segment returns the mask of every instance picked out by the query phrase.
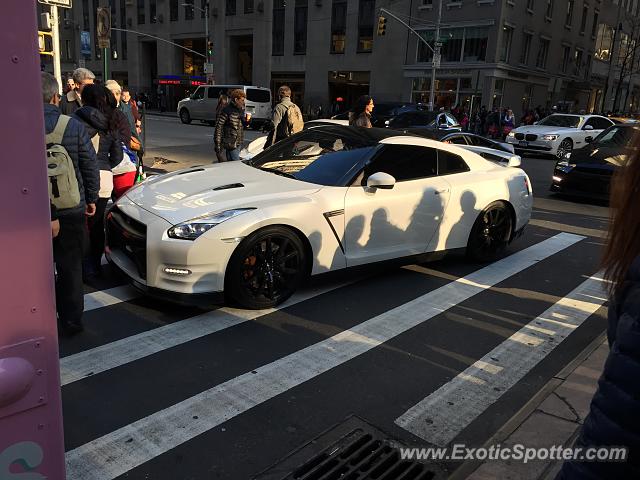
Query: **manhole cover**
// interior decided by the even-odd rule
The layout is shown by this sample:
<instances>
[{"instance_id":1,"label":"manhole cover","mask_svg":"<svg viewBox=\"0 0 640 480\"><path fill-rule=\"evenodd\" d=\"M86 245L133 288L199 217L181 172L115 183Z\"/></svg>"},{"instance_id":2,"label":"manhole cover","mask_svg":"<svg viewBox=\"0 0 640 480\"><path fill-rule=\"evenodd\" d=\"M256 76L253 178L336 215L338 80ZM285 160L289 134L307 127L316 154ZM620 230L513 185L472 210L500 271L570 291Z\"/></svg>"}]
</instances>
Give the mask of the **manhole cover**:
<instances>
[{"instance_id":1,"label":"manhole cover","mask_svg":"<svg viewBox=\"0 0 640 480\"><path fill-rule=\"evenodd\" d=\"M399 448L403 446L399 442L389 439L387 435L357 417L353 416L344 422L304 445L276 464L253 478L253 480L426 480L447 478L441 465L425 463L401 459Z\"/></svg>"}]
</instances>

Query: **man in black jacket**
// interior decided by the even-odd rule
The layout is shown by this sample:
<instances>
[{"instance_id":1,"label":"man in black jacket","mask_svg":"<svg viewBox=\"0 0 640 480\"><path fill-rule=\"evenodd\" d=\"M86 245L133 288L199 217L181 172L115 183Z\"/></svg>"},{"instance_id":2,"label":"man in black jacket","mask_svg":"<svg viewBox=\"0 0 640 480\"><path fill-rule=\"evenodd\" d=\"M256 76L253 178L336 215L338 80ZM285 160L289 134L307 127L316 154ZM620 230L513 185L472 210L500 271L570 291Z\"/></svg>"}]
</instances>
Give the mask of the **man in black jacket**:
<instances>
[{"instance_id":1,"label":"man in black jacket","mask_svg":"<svg viewBox=\"0 0 640 480\"><path fill-rule=\"evenodd\" d=\"M245 113L244 113L246 93L240 89L233 89L229 94L230 101L217 117L214 136L214 143L216 155L225 152L227 161L238 160L244 139Z\"/></svg>"},{"instance_id":2,"label":"man in black jacket","mask_svg":"<svg viewBox=\"0 0 640 480\"><path fill-rule=\"evenodd\" d=\"M61 331L66 334L73 334L83 330L81 320L84 308L82 273L82 260L86 242L86 216L94 216L99 187L99 176L94 149L84 128L77 120L71 118L66 127L61 143L73 161L80 194L80 203L76 207L56 210L59 223L59 232L53 243L54 259L58 276L56 284L56 300L58 317ZM61 115L58 106L60 99L58 82L51 74L42 72L42 90L44 106L45 134L49 134L53 132Z\"/></svg>"}]
</instances>

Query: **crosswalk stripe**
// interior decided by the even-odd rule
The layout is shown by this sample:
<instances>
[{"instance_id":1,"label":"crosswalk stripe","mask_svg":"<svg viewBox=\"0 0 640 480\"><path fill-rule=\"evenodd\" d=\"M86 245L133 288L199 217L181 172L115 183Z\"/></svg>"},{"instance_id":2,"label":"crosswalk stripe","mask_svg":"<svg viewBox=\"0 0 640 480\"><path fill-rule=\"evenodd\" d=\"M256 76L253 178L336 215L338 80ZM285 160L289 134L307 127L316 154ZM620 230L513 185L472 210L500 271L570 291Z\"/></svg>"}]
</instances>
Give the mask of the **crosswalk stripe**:
<instances>
[{"instance_id":1,"label":"crosswalk stripe","mask_svg":"<svg viewBox=\"0 0 640 480\"><path fill-rule=\"evenodd\" d=\"M100 308L114 305L119 303L128 301L138 297L140 293L132 287L127 285L126 285L98 291L84 295L84 312L90 311Z\"/></svg>"},{"instance_id":2,"label":"crosswalk stripe","mask_svg":"<svg viewBox=\"0 0 640 480\"><path fill-rule=\"evenodd\" d=\"M432 318L475 295L580 241L586 237L561 233L430 292L329 338L209 389L67 452L66 461L68 480L79 480L89 478L96 480L111 480L181 444L278 395L363 354L383 343Z\"/></svg>"},{"instance_id":3,"label":"crosswalk stripe","mask_svg":"<svg viewBox=\"0 0 640 480\"><path fill-rule=\"evenodd\" d=\"M225 307L118 340L107 344L64 357L60 359L61 382L63 386L90 376L95 375L199 338L280 310L342 287L352 282L336 284L330 286L303 291L276 308L257 310L244 310Z\"/></svg>"},{"instance_id":4,"label":"crosswalk stripe","mask_svg":"<svg viewBox=\"0 0 640 480\"><path fill-rule=\"evenodd\" d=\"M396 424L428 442L443 447L453 440L463 429L484 412L604 304L607 298L600 272L585 281L567 295L464 371L396 419ZM562 323L554 319L561 318Z\"/></svg>"}]
</instances>

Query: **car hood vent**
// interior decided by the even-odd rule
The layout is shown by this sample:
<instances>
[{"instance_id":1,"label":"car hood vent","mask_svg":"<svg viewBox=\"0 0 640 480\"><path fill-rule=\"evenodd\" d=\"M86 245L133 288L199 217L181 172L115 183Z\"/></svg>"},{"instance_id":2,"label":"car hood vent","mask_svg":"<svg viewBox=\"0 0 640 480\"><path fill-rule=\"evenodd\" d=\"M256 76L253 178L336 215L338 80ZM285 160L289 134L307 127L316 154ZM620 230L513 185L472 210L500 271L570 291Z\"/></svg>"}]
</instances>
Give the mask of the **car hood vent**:
<instances>
[{"instance_id":1,"label":"car hood vent","mask_svg":"<svg viewBox=\"0 0 640 480\"><path fill-rule=\"evenodd\" d=\"M191 173L204 171L204 168L195 168L197 169L192 169L188 170L180 171L176 173L176 176L187 174Z\"/></svg>"},{"instance_id":2,"label":"car hood vent","mask_svg":"<svg viewBox=\"0 0 640 480\"><path fill-rule=\"evenodd\" d=\"M238 188L242 188L245 186L241 183L233 183L229 184L223 185L213 188L214 191L218 191L223 190Z\"/></svg>"}]
</instances>

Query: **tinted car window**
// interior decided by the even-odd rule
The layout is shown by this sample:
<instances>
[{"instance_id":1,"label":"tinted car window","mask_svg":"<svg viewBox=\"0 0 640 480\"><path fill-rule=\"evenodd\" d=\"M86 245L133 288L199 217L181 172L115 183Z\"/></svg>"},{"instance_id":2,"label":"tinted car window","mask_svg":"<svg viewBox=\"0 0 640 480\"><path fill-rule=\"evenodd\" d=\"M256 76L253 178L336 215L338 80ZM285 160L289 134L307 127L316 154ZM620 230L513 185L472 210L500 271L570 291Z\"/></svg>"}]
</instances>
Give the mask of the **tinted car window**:
<instances>
[{"instance_id":1,"label":"tinted car window","mask_svg":"<svg viewBox=\"0 0 640 480\"><path fill-rule=\"evenodd\" d=\"M204 96L204 87L198 87L192 96L193 99L202 99Z\"/></svg>"},{"instance_id":2,"label":"tinted car window","mask_svg":"<svg viewBox=\"0 0 640 480\"><path fill-rule=\"evenodd\" d=\"M460 156L447 151L439 150L438 153L438 169L439 175L444 175L465 172L469 171L469 168L465 161Z\"/></svg>"},{"instance_id":3,"label":"tinted car window","mask_svg":"<svg viewBox=\"0 0 640 480\"><path fill-rule=\"evenodd\" d=\"M208 90L207 94L208 98L218 99L223 89L220 87L209 87Z\"/></svg>"},{"instance_id":4,"label":"tinted car window","mask_svg":"<svg viewBox=\"0 0 640 480\"><path fill-rule=\"evenodd\" d=\"M466 137L469 142L471 145L485 147L490 148L494 148L495 146L493 143L486 139L482 137L474 135L470 135Z\"/></svg>"},{"instance_id":5,"label":"tinted car window","mask_svg":"<svg viewBox=\"0 0 640 480\"><path fill-rule=\"evenodd\" d=\"M611 126L612 122L604 118L600 118L596 117L591 119L590 120L591 124L595 130L603 130Z\"/></svg>"},{"instance_id":6,"label":"tinted car window","mask_svg":"<svg viewBox=\"0 0 640 480\"><path fill-rule=\"evenodd\" d=\"M602 148L624 148L631 147L631 142L638 133L640 133L640 127L614 126L603 132L594 140L593 144Z\"/></svg>"},{"instance_id":7,"label":"tinted car window","mask_svg":"<svg viewBox=\"0 0 640 480\"><path fill-rule=\"evenodd\" d=\"M365 158L373 154L377 146L377 142L363 138L349 131L342 133L329 132L325 129L309 129L279 142L272 147L264 151L245 163L256 168L274 171L304 181L320 185L333 186L344 186L350 183L360 168Z\"/></svg>"},{"instance_id":8,"label":"tinted car window","mask_svg":"<svg viewBox=\"0 0 640 480\"><path fill-rule=\"evenodd\" d=\"M435 149L426 147L407 145L385 145L382 150L365 169L365 179L370 175L377 172L383 172L392 175L398 182L418 179L437 175L437 153Z\"/></svg>"},{"instance_id":9,"label":"tinted car window","mask_svg":"<svg viewBox=\"0 0 640 480\"><path fill-rule=\"evenodd\" d=\"M251 88L247 88L246 92L247 96L246 98L248 101L260 103L271 103L271 96L270 91Z\"/></svg>"},{"instance_id":10,"label":"tinted car window","mask_svg":"<svg viewBox=\"0 0 640 480\"><path fill-rule=\"evenodd\" d=\"M460 145L468 145L467 141L465 137L461 135L454 135L447 137L443 142L448 143Z\"/></svg>"}]
</instances>

